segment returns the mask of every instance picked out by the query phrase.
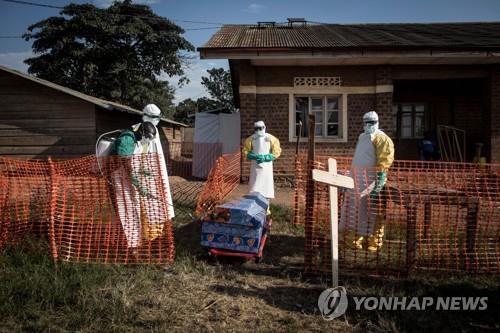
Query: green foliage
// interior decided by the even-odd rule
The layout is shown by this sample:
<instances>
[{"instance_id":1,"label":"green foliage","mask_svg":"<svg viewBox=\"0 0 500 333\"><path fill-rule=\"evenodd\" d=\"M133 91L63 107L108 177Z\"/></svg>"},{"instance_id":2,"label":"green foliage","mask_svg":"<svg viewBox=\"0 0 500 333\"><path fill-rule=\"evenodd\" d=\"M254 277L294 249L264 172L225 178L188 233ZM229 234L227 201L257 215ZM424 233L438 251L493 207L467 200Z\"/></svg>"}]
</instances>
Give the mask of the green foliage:
<instances>
[{"instance_id":1,"label":"green foliage","mask_svg":"<svg viewBox=\"0 0 500 333\"><path fill-rule=\"evenodd\" d=\"M30 26L24 37L27 40L33 39L33 52L38 55L25 61L29 66L29 72L42 78L85 93L94 96L125 104L140 109L147 103L156 103L163 111L165 116L172 115L174 108L172 102L174 90L166 81L159 81L158 76L164 73L170 76L179 75L181 83L187 81L183 68L186 58L181 52L194 50L193 46L180 35L185 31L171 21L155 14L148 6L132 4L131 0L116 2L107 9L101 9L89 4L68 4L61 12L61 16L50 17Z\"/></svg>"},{"instance_id":2,"label":"green foliage","mask_svg":"<svg viewBox=\"0 0 500 333\"><path fill-rule=\"evenodd\" d=\"M212 110L215 109L222 107L218 102L209 98L205 97L202 97L197 100L198 111Z\"/></svg>"},{"instance_id":3,"label":"green foliage","mask_svg":"<svg viewBox=\"0 0 500 333\"><path fill-rule=\"evenodd\" d=\"M188 124L192 124L195 118L189 118L188 116L196 113L208 110L212 110L223 107L216 101L206 97L200 97L196 101L189 98L184 100L178 103L173 114L173 118L174 120Z\"/></svg>"},{"instance_id":4,"label":"green foliage","mask_svg":"<svg viewBox=\"0 0 500 333\"><path fill-rule=\"evenodd\" d=\"M192 101L191 97L180 102L179 103L175 108L175 112L172 118L176 121L182 122L187 124L191 123L192 119L191 120L188 116L197 112L198 111L198 107L197 102L193 100Z\"/></svg>"},{"instance_id":5,"label":"green foliage","mask_svg":"<svg viewBox=\"0 0 500 333\"><path fill-rule=\"evenodd\" d=\"M228 109L232 111L235 108L234 103L233 93L230 72L222 68L213 68L206 71L210 75L207 77L202 77L202 85L204 85L211 97L216 103L216 108L224 108Z\"/></svg>"}]
</instances>

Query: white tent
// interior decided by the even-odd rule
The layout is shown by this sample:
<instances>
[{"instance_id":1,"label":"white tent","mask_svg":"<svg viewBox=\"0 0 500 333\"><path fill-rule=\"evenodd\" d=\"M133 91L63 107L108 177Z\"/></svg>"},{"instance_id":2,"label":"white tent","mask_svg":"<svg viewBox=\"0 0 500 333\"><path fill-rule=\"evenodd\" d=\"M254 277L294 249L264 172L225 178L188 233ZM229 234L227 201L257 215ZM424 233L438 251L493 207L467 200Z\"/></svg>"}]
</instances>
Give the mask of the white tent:
<instances>
[{"instance_id":1,"label":"white tent","mask_svg":"<svg viewBox=\"0 0 500 333\"><path fill-rule=\"evenodd\" d=\"M238 152L240 148L240 113L222 113L216 114L205 112L195 114L195 126L193 156L193 176L200 178L207 178L208 175L217 158L223 154L226 154Z\"/></svg>"}]
</instances>

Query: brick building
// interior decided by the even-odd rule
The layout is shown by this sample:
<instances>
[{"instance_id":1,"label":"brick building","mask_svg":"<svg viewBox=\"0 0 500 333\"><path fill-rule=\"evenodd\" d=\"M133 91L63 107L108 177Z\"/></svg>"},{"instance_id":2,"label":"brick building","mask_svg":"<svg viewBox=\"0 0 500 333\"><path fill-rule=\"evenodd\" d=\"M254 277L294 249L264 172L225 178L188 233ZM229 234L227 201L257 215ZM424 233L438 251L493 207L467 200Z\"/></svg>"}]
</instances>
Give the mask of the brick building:
<instances>
[{"instance_id":1,"label":"brick building","mask_svg":"<svg viewBox=\"0 0 500 333\"><path fill-rule=\"evenodd\" d=\"M268 131L279 138L283 147L283 158L275 162L275 175L293 174L293 160L299 120L306 121L308 113L316 116L316 149L319 154L329 154L333 156L352 155L358 136L362 130L362 114L370 110L376 110L380 117L380 127L394 139L397 159L418 159L417 143L427 131L435 134L438 125L446 125L466 130L466 161L472 161L476 142L484 143L483 155L489 161L500 162L500 23L398 24L368 24L358 25L312 24L291 21L287 24L262 23L257 25L228 25L221 28L199 51L202 59L228 59L231 72L236 103L240 109L242 140L253 132L253 121L260 119L265 121ZM306 129L300 136L301 146L305 147L308 134Z\"/></svg>"}]
</instances>

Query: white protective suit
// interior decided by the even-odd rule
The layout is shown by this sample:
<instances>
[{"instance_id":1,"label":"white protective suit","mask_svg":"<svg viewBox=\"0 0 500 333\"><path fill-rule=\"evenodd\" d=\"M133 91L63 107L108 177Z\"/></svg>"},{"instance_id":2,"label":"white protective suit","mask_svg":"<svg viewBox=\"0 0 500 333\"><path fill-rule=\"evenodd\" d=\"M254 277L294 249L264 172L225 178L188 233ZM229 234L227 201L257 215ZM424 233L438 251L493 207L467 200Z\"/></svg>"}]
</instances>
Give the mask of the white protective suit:
<instances>
[{"instance_id":1,"label":"white protective suit","mask_svg":"<svg viewBox=\"0 0 500 333\"><path fill-rule=\"evenodd\" d=\"M376 121L377 123L373 125L365 125L365 132L360 135L356 147L350 171L354 180L355 186L353 190L346 192L347 199L342 202L340 227L354 229L359 236L368 236L373 234L377 218L377 211L374 200L369 200L377 179L377 172L382 171L387 172L394 159L394 149L392 141L385 133L378 128L378 115L373 111L366 113L362 120Z\"/></svg>"},{"instance_id":2,"label":"white protective suit","mask_svg":"<svg viewBox=\"0 0 500 333\"><path fill-rule=\"evenodd\" d=\"M259 163L255 160L251 161L249 184L249 192L258 192L268 199L274 198L273 162L271 161ZM279 157L281 153L280 143L278 139L272 135L265 132L265 126L263 122L259 121L254 124L264 127L264 129L257 132L246 139L243 148L243 152L245 159L249 153L252 152L256 154L272 154L275 159Z\"/></svg>"},{"instance_id":3,"label":"white protective suit","mask_svg":"<svg viewBox=\"0 0 500 333\"><path fill-rule=\"evenodd\" d=\"M127 247L132 248L140 246L142 239L153 240L162 234L164 223L168 223L175 216L165 160L157 129L155 138L144 145L139 142L135 142L134 155L131 160L132 174L135 178L137 184L132 184L131 177L123 166L113 173L119 217L127 240ZM132 125L132 130L137 131L140 124ZM153 160L154 156L158 156L158 163ZM166 196L165 200L161 198L162 194ZM149 153L157 153L152 155L145 155ZM168 203L165 208L164 202Z\"/></svg>"}]
</instances>

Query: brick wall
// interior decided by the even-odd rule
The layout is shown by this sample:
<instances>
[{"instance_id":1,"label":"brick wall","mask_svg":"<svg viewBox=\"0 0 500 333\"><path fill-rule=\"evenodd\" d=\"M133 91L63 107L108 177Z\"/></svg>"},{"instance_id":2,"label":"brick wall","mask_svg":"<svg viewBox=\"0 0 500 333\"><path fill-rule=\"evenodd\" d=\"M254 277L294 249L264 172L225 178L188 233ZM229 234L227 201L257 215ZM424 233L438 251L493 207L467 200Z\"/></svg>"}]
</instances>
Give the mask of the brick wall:
<instances>
[{"instance_id":1,"label":"brick wall","mask_svg":"<svg viewBox=\"0 0 500 333\"><path fill-rule=\"evenodd\" d=\"M283 152L281 157L274 164L274 171L276 176L288 176L294 174L294 159L296 142L289 142L289 94L240 94L241 131L242 141L253 133L253 123L258 119L263 120L266 124L268 131L280 140ZM274 86L292 86L294 76L341 76L343 86L359 86L388 85L392 84L391 69L387 67L376 67L372 66L356 67L321 66L315 67L254 67L244 64L241 71L241 85ZM377 94L347 94L348 136L348 143L328 143L320 142L316 143L316 153L334 156L352 156L358 138L363 129L362 117L365 112L375 109L379 115L382 128L389 134L393 133L391 116L392 108L392 93L381 93ZM242 165L242 174L244 178L249 174L249 163L245 161ZM300 150L307 150L307 143L300 143Z\"/></svg>"},{"instance_id":2,"label":"brick wall","mask_svg":"<svg viewBox=\"0 0 500 333\"><path fill-rule=\"evenodd\" d=\"M283 152L281 157L274 164L274 171L276 176L291 176L294 172L294 159L296 142L289 142L288 136L289 130L288 126L289 122L288 116L289 98L288 94L239 94L242 102L240 111L241 115L241 126L242 144L244 139L253 133L253 125L257 118L254 115L257 108L262 116L257 119L262 119L266 124L269 133L277 137L280 141ZM392 94L350 94L347 102L348 110L348 143L328 143L320 142L316 143L316 150L317 154L336 156L352 156L359 135L363 130L362 118L363 114L369 110L373 110L377 102L384 106L385 101L392 98ZM389 129L392 124L390 117L391 108L387 107L379 112L379 114L384 130ZM243 177L248 177L249 171L249 163L244 160L242 172ZM300 143L300 150L307 150L307 143Z\"/></svg>"},{"instance_id":3,"label":"brick wall","mask_svg":"<svg viewBox=\"0 0 500 333\"><path fill-rule=\"evenodd\" d=\"M255 67L255 78L257 86L292 86L294 77L329 77L340 76L342 80L342 85L347 86L370 86L375 84L375 73L376 67L368 66L361 67L347 66L299 66L295 67L291 66L274 67L269 66ZM249 69L246 81L246 85L251 83L252 74Z\"/></svg>"},{"instance_id":4,"label":"brick wall","mask_svg":"<svg viewBox=\"0 0 500 333\"><path fill-rule=\"evenodd\" d=\"M282 145L288 143L288 123L289 105L288 94L240 94L241 103L240 107L241 121L241 130L242 142L253 133L253 126L255 121L260 120L264 120L269 133L277 137L280 141ZM291 155L287 152L283 154L283 161L280 160L275 163L275 173L283 173L281 164ZM244 176L249 174L249 163L244 161L242 171Z\"/></svg>"},{"instance_id":5,"label":"brick wall","mask_svg":"<svg viewBox=\"0 0 500 333\"><path fill-rule=\"evenodd\" d=\"M341 76L343 86L357 86L392 85L394 77L400 79L421 78L442 79L449 78L454 79L467 78L476 79L484 76L485 67L452 67L426 66L421 68L417 66L396 67L384 66L319 66L315 67L299 66L272 67L268 66L256 67L243 63L241 71L241 85L249 85L283 87L292 87L293 78L299 76ZM490 80L488 87L489 99L479 95L467 96L449 87L454 91L446 96L454 95L454 119L448 119L449 124L465 128L471 136L468 148L469 154L473 151L473 141L485 141L487 148L485 154L490 155L492 161L500 162L500 67L496 67L489 72ZM252 134L254 121L261 119L265 121L269 132L280 139L283 150L282 156L274 165L276 176L285 175L293 175L294 165L295 143L288 142L289 106L288 94L240 94L241 130L242 140ZM328 154L334 156L352 155L359 135L362 131L362 115L369 110L375 110L379 115L381 128L395 141L396 129L392 118L393 92L370 94L347 94L348 132L348 143L316 143L317 154ZM248 175L249 166L246 161L243 165L243 176ZM490 141L488 131L484 131L484 127L491 127L492 137ZM307 143L300 143L300 149L307 149ZM435 95L432 91L424 95L428 97ZM435 121L441 123L437 114ZM419 73L426 75L420 78ZM491 113L485 111L491 108ZM487 100L486 104L480 100ZM463 73L459 72L463 68Z\"/></svg>"},{"instance_id":6,"label":"brick wall","mask_svg":"<svg viewBox=\"0 0 500 333\"><path fill-rule=\"evenodd\" d=\"M500 162L500 67L496 66L491 69L490 74L490 130L491 134L490 147L490 158L492 162Z\"/></svg>"}]
</instances>

